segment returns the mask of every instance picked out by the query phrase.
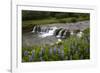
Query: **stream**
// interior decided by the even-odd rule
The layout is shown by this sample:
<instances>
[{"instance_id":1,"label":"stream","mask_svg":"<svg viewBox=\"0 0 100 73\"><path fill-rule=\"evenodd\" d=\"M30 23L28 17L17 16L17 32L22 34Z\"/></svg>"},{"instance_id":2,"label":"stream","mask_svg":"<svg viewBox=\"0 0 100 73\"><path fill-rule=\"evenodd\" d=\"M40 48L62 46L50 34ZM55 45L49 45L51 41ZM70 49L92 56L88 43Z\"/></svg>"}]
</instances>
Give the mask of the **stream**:
<instances>
[{"instance_id":1,"label":"stream","mask_svg":"<svg viewBox=\"0 0 100 73\"><path fill-rule=\"evenodd\" d=\"M31 47L35 45L52 45L60 39L54 36L55 29L56 30L60 28L65 29L70 29L68 30L73 31L77 29L80 29L81 31L87 28L89 28L90 24L90 22L88 21L79 21L81 22L71 23L61 23L51 24L43 25L39 28L42 28L40 30L38 29L40 31L35 31L37 30L35 26L32 31L23 33L22 36L22 46L25 47ZM59 31L58 36L60 33Z\"/></svg>"}]
</instances>

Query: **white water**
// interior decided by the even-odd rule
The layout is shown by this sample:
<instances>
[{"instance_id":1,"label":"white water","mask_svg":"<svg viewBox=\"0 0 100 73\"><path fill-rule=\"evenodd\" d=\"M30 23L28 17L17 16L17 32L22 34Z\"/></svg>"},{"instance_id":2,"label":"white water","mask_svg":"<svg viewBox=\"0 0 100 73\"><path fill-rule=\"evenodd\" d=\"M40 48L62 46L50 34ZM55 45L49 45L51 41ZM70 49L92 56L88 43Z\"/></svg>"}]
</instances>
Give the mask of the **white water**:
<instances>
[{"instance_id":1,"label":"white water","mask_svg":"<svg viewBox=\"0 0 100 73\"><path fill-rule=\"evenodd\" d=\"M50 32L41 32L41 34L38 34L40 35L38 36L43 38L48 36L52 36L57 28L58 27L51 27L49 31Z\"/></svg>"},{"instance_id":2,"label":"white water","mask_svg":"<svg viewBox=\"0 0 100 73\"><path fill-rule=\"evenodd\" d=\"M63 30L62 29L56 37L59 38L61 37L61 34L64 29Z\"/></svg>"},{"instance_id":3,"label":"white water","mask_svg":"<svg viewBox=\"0 0 100 73\"><path fill-rule=\"evenodd\" d=\"M34 27L32 32L34 33L35 32L36 26Z\"/></svg>"}]
</instances>

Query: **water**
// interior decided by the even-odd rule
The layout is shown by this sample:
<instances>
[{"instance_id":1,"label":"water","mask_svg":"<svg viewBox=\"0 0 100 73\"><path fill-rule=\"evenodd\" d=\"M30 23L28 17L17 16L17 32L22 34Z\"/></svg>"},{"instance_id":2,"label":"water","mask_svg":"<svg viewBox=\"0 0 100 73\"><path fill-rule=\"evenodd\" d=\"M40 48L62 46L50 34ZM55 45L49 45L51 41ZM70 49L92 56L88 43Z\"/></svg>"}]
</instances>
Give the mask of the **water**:
<instances>
[{"instance_id":1,"label":"water","mask_svg":"<svg viewBox=\"0 0 100 73\"><path fill-rule=\"evenodd\" d=\"M90 23L88 22L90 21L81 21L83 22L72 23L58 24L51 24L53 25L50 24L46 25L42 25L40 29L39 25L37 29L34 25L33 31L23 33L22 36L22 46L25 47L31 47L35 45L41 45L39 46L44 45L52 45L58 41L60 39L61 41L61 39L54 36L54 32L56 29L63 28L62 30L61 31L60 30L58 34L60 37L62 33L60 33L64 30L63 29L69 29L69 31L72 31L76 29L85 30L83 29L88 28ZM36 30L36 34L35 32Z\"/></svg>"},{"instance_id":2,"label":"water","mask_svg":"<svg viewBox=\"0 0 100 73\"><path fill-rule=\"evenodd\" d=\"M36 26L34 27L32 32L34 33L36 30Z\"/></svg>"},{"instance_id":3,"label":"water","mask_svg":"<svg viewBox=\"0 0 100 73\"><path fill-rule=\"evenodd\" d=\"M52 27L48 30L46 31L48 32L39 32L42 33L38 36L41 38L44 38L49 36L53 36L54 33L57 28L58 27Z\"/></svg>"},{"instance_id":4,"label":"water","mask_svg":"<svg viewBox=\"0 0 100 73\"><path fill-rule=\"evenodd\" d=\"M52 45L59 40L54 36L51 34L50 33L52 32L48 33L36 34L37 33L27 32L29 33L24 33L22 37L22 40L23 44L22 42L23 47L31 47L35 45L41 45L39 46L44 45Z\"/></svg>"}]
</instances>

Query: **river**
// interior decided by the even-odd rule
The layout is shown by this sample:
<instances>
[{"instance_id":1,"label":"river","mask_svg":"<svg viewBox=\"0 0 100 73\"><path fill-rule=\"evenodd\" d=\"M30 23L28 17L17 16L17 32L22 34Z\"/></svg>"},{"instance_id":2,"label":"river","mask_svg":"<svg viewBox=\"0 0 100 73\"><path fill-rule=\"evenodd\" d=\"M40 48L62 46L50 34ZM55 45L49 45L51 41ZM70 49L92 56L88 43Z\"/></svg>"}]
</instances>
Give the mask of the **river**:
<instances>
[{"instance_id":1,"label":"river","mask_svg":"<svg viewBox=\"0 0 100 73\"><path fill-rule=\"evenodd\" d=\"M43 28L48 28L49 27L53 29L51 30L50 30L47 32L35 33L32 31L28 32L24 32L22 35L22 46L25 47L31 47L35 45L51 45L58 41L58 37L57 39L53 34L55 30L59 28L68 29L71 31L78 29L83 30L87 28L89 28L90 24L90 22L88 21L79 21L81 22L71 23L62 23L50 24L40 26Z\"/></svg>"}]
</instances>

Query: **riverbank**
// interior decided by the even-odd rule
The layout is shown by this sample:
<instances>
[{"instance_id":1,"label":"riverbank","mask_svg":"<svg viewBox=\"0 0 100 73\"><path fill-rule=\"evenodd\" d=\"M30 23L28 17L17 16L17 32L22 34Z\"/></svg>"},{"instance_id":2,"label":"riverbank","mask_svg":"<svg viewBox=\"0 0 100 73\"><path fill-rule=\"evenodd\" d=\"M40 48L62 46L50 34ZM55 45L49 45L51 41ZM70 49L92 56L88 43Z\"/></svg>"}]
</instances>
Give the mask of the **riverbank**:
<instances>
[{"instance_id":1,"label":"riverbank","mask_svg":"<svg viewBox=\"0 0 100 73\"><path fill-rule=\"evenodd\" d=\"M50 46L50 44L48 45L44 45L46 46L42 45L40 46L40 43L37 44L39 45L35 46L34 45L31 47L22 47L22 60L23 64L25 62L33 62L48 61L55 61L70 60L85 60L90 59L90 35L89 37L90 32L89 30L91 29L87 29L83 31L84 35L80 38L76 36L71 36L68 38L64 40L62 40L62 42L58 44L53 44L55 45ZM38 41L34 41L33 39L35 45L37 42L40 42L42 41L42 44L44 43L48 43L45 41L48 40L46 41L51 41L46 38L42 40L45 40L43 43L43 41L38 39L37 38L34 40L40 40ZM54 40L53 38L49 38L52 40L52 39Z\"/></svg>"},{"instance_id":2,"label":"riverbank","mask_svg":"<svg viewBox=\"0 0 100 73\"><path fill-rule=\"evenodd\" d=\"M50 36L43 38L38 36L40 35L32 33L32 31L28 31L30 32L24 32L22 36L23 41L22 39L23 43L23 47L29 46L33 47L31 46L36 45L41 44L39 45L50 44L55 43L58 39L54 36ZM82 31L87 28L89 28L90 24L90 22L88 21L80 21L82 22L70 23L65 23L59 24L61 23L55 24L51 24L43 25L41 26L42 28L46 27L44 28L49 27L55 27L59 28L68 29L71 31L73 31L77 29L82 30ZM32 29L33 31L33 28Z\"/></svg>"},{"instance_id":3,"label":"riverbank","mask_svg":"<svg viewBox=\"0 0 100 73\"><path fill-rule=\"evenodd\" d=\"M36 20L32 20L22 21L22 28L23 32L26 32L31 31L35 24L36 25L41 25L39 26L43 25L46 25L51 24L49 25L56 24L61 24L74 23L82 21L88 21L89 19L89 17L83 18L82 17L78 18L74 17L69 17L71 18L66 18L58 19L54 18L46 19Z\"/></svg>"}]
</instances>

